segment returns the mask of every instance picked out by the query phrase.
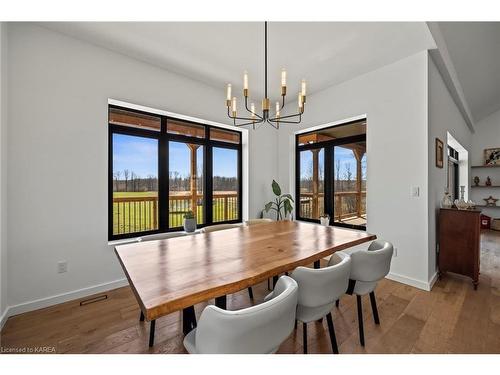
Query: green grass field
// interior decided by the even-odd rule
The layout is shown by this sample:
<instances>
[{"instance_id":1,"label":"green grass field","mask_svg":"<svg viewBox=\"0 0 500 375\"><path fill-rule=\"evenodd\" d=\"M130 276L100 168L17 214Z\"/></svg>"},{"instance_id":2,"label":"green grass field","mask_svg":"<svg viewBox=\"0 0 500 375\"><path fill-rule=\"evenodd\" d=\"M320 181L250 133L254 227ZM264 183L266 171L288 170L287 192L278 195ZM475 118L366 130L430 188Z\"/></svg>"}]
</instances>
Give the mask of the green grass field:
<instances>
[{"instance_id":1,"label":"green grass field","mask_svg":"<svg viewBox=\"0 0 500 375\"><path fill-rule=\"evenodd\" d=\"M158 228L158 205L156 200L147 198L152 198L157 197L158 192L113 192L113 199L127 199L126 202L113 201L113 235L154 230ZM237 198L227 200L228 207L226 211L224 198L216 198L213 202L213 212L214 222L237 219L237 211L238 207L237 202ZM184 213L190 210L191 205L189 199L172 200L169 201L169 228L182 227ZM202 224L203 218L203 206L198 204L197 209L198 224ZM224 219L225 210L228 218ZM133 198L137 198L136 202Z\"/></svg>"}]
</instances>

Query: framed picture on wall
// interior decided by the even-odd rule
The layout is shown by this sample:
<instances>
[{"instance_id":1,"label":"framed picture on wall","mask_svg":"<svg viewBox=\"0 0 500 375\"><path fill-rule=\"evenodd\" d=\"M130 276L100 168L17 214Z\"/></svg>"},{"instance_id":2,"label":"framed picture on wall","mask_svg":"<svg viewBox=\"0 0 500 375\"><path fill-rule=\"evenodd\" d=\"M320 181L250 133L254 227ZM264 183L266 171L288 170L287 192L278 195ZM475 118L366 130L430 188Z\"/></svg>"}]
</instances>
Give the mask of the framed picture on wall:
<instances>
[{"instance_id":1,"label":"framed picture on wall","mask_svg":"<svg viewBox=\"0 0 500 375\"><path fill-rule=\"evenodd\" d=\"M484 164L490 166L500 166L500 148L492 148L490 149L485 149L484 152Z\"/></svg>"},{"instance_id":2,"label":"framed picture on wall","mask_svg":"<svg viewBox=\"0 0 500 375\"><path fill-rule=\"evenodd\" d=\"M440 139L436 138L435 147L435 153L436 163L436 167L441 168L443 168L444 164L444 145L442 141Z\"/></svg>"}]
</instances>

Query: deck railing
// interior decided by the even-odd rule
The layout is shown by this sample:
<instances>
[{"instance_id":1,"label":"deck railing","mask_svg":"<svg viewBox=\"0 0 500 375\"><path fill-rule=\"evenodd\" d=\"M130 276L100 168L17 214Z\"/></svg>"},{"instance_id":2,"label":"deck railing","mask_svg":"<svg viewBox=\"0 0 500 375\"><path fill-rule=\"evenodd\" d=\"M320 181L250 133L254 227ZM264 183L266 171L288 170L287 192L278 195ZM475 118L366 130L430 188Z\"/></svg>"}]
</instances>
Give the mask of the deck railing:
<instances>
[{"instance_id":1,"label":"deck railing","mask_svg":"<svg viewBox=\"0 0 500 375\"><path fill-rule=\"evenodd\" d=\"M355 191L349 191L345 192L334 192L334 210L334 221L341 221L352 218L361 217L366 214L366 191L359 192ZM316 219L320 216L324 214L324 193L317 193L317 202L314 201L314 193L300 193L300 217L307 218L312 218ZM315 204L317 204L317 218L315 211ZM361 196L361 202L358 201Z\"/></svg>"},{"instance_id":2,"label":"deck railing","mask_svg":"<svg viewBox=\"0 0 500 375\"><path fill-rule=\"evenodd\" d=\"M138 196L136 197L117 197L113 198L113 235L147 231L158 229L158 197L154 196ZM238 219L238 194L234 192L218 192L213 195L213 222L219 222ZM188 193L182 193L169 196L169 228L180 227L183 225L183 216L189 211L194 211L192 207L192 196ZM196 211L197 221L200 225L203 221L203 195L198 195L196 199Z\"/></svg>"}]
</instances>

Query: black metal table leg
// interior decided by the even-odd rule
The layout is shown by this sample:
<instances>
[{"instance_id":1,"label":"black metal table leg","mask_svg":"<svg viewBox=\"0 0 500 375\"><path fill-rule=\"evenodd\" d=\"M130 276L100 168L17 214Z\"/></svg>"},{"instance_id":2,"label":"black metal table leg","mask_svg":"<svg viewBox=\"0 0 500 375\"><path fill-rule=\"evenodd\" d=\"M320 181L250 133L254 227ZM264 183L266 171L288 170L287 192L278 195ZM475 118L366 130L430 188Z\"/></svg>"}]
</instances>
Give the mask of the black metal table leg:
<instances>
[{"instance_id":1,"label":"black metal table leg","mask_svg":"<svg viewBox=\"0 0 500 375\"><path fill-rule=\"evenodd\" d=\"M249 298L253 300L254 298L253 294L253 290L252 287L249 287L248 290Z\"/></svg>"},{"instance_id":2,"label":"black metal table leg","mask_svg":"<svg viewBox=\"0 0 500 375\"><path fill-rule=\"evenodd\" d=\"M318 260L314 262L314 267L315 269L319 269L320 267L320 260Z\"/></svg>"},{"instance_id":3,"label":"black metal table leg","mask_svg":"<svg viewBox=\"0 0 500 375\"><path fill-rule=\"evenodd\" d=\"M306 354L307 354L308 350L307 345L307 324L305 323L303 323L303 353Z\"/></svg>"},{"instance_id":4,"label":"black metal table leg","mask_svg":"<svg viewBox=\"0 0 500 375\"><path fill-rule=\"evenodd\" d=\"M145 319L143 312L141 310L140 316L140 320L142 323Z\"/></svg>"},{"instance_id":5,"label":"black metal table leg","mask_svg":"<svg viewBox=\"0 0 500 375\"><path fill-rule=\"evenodd\" d=\"M279 278L279 276L275 275L277 276L273 276L273 291L274 289L274 288Z\"/></svg>"},{"instance_id":6,"label":"black metal table leg","mask_svg":"<svg viewBox=\"0 0 500 375\"><path fill-rule=\"evenodd\" d=\"M227 308L227 299L226 295L223 296L215 298L215 305L220 308L226 310Z\"/></svg>"},{"instance_id":7,"label":"black metal table leg","mask_svg":"<svg viewBox=\"0 0 500 375\"><path fill-rule=\"evenodd\" d=\"M183 331L184 335L186 335L197 326L196 318L195 313L194 306L190 306L190 307L183 309L182 313L183 325Z\"/></svg>"},{"instance_id":8,"label":"black metal table leg","mask_svg":"<svg viewBox=\"0 0 500 375\"><path fill-rule=\"evenodd\" d=\"M150 332L149 343L149 347L152 347L154 344L155 326L156 320L152 320L150 323Z\"/></svg>"}]
</instances>

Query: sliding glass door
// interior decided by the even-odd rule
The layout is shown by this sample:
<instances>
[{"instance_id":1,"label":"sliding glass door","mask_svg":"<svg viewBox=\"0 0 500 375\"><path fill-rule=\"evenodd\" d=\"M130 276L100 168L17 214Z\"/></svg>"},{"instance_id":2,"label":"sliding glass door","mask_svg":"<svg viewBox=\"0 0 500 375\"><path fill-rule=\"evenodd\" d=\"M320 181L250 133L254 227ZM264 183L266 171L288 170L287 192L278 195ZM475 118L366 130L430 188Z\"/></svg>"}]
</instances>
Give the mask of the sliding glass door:
<instances>
[{"instance_id":1,"label":"sliding glass door","mask_svg":"<svg viewBox=\"0 0 500 375\"><path fill-rule=\"evenodd\" d=\"M308 150L300 151L299 157L300 161L299 174L299 199L298 201L299 217L309 219L319 220L319 217L324 215L324 177L325 153L324 148L315 148Z\"/></svg>"}]
</instances>

